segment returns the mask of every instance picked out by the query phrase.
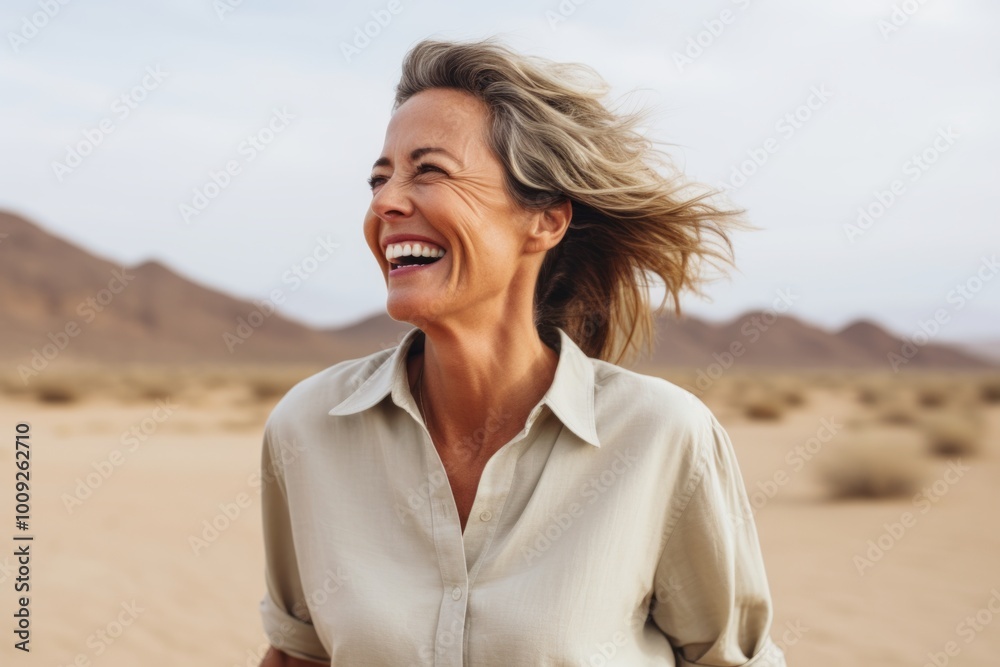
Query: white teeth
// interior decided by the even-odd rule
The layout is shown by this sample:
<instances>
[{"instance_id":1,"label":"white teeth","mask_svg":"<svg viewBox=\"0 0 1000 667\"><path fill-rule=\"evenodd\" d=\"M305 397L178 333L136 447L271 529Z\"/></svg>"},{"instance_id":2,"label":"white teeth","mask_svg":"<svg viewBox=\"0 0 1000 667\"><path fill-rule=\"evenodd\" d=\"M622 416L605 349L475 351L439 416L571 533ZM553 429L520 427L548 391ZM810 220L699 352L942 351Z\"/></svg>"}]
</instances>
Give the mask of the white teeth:
<instances>
[{"instance_id":1,"label":"white teeth","mask_svg":"<svg viewBox=\"0 0 1000 667\"><path fill-rule=\"evenodd\" d=\"M418 243L398 243L387 246L385 256L387 261L391 261L396 258L403 256L440 257L445 254L444 249L426 244Z\"/></svg>"}]
</instances>

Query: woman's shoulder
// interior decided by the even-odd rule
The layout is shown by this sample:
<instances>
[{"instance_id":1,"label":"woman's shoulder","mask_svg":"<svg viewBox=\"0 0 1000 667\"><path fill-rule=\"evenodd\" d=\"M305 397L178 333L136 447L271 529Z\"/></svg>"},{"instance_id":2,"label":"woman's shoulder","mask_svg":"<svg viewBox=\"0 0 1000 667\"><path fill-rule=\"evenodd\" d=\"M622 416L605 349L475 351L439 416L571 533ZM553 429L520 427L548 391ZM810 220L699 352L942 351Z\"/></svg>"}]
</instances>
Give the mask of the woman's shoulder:
<instances>
[{"instance_id":1,"label":"woman's shoulder","mask_svg":"<svg viewBox=\"0 0 1000 667\"><path fill-rule=\"evenodd\" d=\"M600 440L611 449L624 448L635 453L644 468L667 488L685 489L678 497L689 493L711 467L711 462L724 456L728 442L720 423L703 400L683 386L659 376L650 375L601 361L595 361L595 422Z\"/></svg>"},{"instance_id":2,"label":"woman's shoulder","mask_svg":"<svg viewBox=\"0 0 1000 667\"><path fill-rule=\"evenodd\" d=\"M393 346L362 357L343 360L298 381L285 393L272 410L268 418L268 425L291 420L299 421L306 419L325 418L331 409L345 400L368 381L377 370L385 364L396 350L398 346Z\"/></svg>"},{"instance_id":3,"label":"woman's shoulder","mask_svg":"<svg viewBox=\"0 0 1000 667\"><path fill-rule=\"evenodd\" d=\"M651 434L700 436L708 435L719 423L708 406L697 396L689 390L663 377L643 373L607 362L593 359L595 375L595 408L603 419L628 420L631 429L643 430Z\"/></svg>"}]
</instances>

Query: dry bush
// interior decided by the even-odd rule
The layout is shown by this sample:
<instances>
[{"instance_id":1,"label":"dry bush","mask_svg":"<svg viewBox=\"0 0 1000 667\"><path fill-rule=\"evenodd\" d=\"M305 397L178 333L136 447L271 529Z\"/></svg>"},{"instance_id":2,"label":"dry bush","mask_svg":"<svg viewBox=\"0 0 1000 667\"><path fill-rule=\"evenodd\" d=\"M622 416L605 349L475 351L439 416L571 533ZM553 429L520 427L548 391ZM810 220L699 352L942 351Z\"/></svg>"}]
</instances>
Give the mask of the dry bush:
<instances>
[{"instance_id":1,"label":"dry bush","mask_svg":"<svg viewBox=\"0 0 1000 667\"><path fill-rule=\"evenodd\" d=\"M916 399L918 405L925 408L936 408L945 406L948 402L950 393L948 387L928 386L918 388Z\"/></svg>"},{"instance_id":2,"label":"dry bush","mask_svg":"<svg viewBox=\"0 0 1000 667\"><path fill-rule=\"evenodd\" d=\"M781 398L786 406L797 407L805 405L805 391L797 388L791 388L781 391Z\"/></svg>"},{"instance_id":3,"label":"dry bush","mask_svg":"<svg viewBox=\"0 0 1000 667\"><path fill-rule=\"evenodd\" d=\"M784 402L779 395L769 394L749 399L743 407L743 414L749 419L761 421L773 421L781 418L786 407Z\"/></svg>"},{"instance_id":4,"label":"dry bush","mask_svg":"<svg viewBox=\"0 0 1000 667\"><path fill-rule=\"evenodd\" d=\"M979 397L982 402L988 404L993 404L1000 403L1000 378L991 378L981 382L979 386Z\"/></svg>"},{"instance_id":5,"label":"dry bush","mask_svg":"<svg viewBox=\"0 0 1000 667\"><path fill-rule=\"evenodd\" d=\"M852 384L855 390L857 403L870 407L876 407L891 403L893 399L898 397L899 388L896 378L883 373L860 372L854 376Z\"/></svg>"},{"instance_id":6,"label":"dry bush","mask_svg":"<svg viewBox=\"0 0 1000 667\"><path fill-rule=\"evenodd\" d=\"M856 400L863 405L870 406L874 406L882 403L885 399L884 393L877 389L870 387L862 387L857 391Z\"/></svg>"},{"instance_id":7,"label":"dry bush","mask_svg":"<svg viewBox=\"0 0 1000 667\"><path fill-rule=\"evenodd\" d=\"M885 424L902 426L915 425L918 421L918 417L917 412L913 405L897 399L880 410L878 417L879 421Z\"/></svg>"},{"instance_id":8,"label":"dry bush","mask_svg":"<svg viewBox=\"0 0 1000 667\"><path fill-rule=\"evenodd\" d=\"M728 376L719 379L719 394L725 397L726 404L735 411L752 420L771 421L780 419L790 407L805 404L805 391L802 387L803 379L798 376L781 376L763 372L756 372L751 374Z\"/></svg>"},{"instance_id":9,"label":"dry bush","mask_svg":"<svg viewBox=\"0 0 1000 667\"><path fill-rule=\"evenodd\" d=\"M918 491L926 476L921 454L926 443L919 431L911 428L870 426L863 429L844 433L819 463L818 472L821 480L833 498L886 498L911 496Z\"/></svg>"},{"instance_id":10,"label":"dry bush","mask_svg":"<svg viewBox=\"0 0 1000 667\"><path fill-rule=\"evenodd\" d=\"M930 453L936 456L949 457L973 457L981 454L982 436L982 428L975 415L968 413L954 412L925 419L923 423L923 428L927 438L927 442Z\"/></svg>"},{"instance_id":11,"label":"dry bush","mask_svg":"<svg viewBox=\"0 0 1000 667\"><path fill-rule=\"evenodd\" d=\"M129 401L147 402L151 400L167 399L181 395L189 386L191 382L183 368L168 368L150 366L146 367L130 367L121 373L117 389L117 398Z\"/></svg>"},{"instance_id":12,"label":"dry bush","mask_svg":"<svg viewBox=\"0 0 1000 667\"><path fill-rule=\"evenodd\" d=\"M769 378L769 381L762 383L762 388L766 394L771 394L778 400L788 407L797 407L805 404L808 388L817 386L818 376L802 372L803 373L785 373Z\"/></svg>"},{"instance_id":13,"label":"dry bush","mask_svg":"<svg viewBox=\"0 0 1000 667\"><path fill-rule=\"evenodd\" d=\"M58 405L74 403L80 399L80 392L70 382L64 381L47 381L36 384L34 394L37 401L41 403Z\"/></svg>"}]
</instances>

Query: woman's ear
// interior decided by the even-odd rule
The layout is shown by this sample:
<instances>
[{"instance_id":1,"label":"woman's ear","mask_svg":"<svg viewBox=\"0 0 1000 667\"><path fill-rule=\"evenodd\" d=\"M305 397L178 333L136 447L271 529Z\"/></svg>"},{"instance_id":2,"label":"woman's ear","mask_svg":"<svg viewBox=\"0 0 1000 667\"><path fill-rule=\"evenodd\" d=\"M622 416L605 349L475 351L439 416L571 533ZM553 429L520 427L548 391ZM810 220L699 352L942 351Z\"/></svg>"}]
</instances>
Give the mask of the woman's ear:
<instances>
[{"instance_id":1,"label":"woman's ear","mask_svg":"<svg viewBox=\"0 0 1000 667\"><path fill-rule=\"evenodd\" d=\"M572 201L566 197L562 202L544 210L537 211L533 216L526 249L532 252L544 252L558 244L565 234L572 219L573 210Z\"/></svg>"}]
</instances>

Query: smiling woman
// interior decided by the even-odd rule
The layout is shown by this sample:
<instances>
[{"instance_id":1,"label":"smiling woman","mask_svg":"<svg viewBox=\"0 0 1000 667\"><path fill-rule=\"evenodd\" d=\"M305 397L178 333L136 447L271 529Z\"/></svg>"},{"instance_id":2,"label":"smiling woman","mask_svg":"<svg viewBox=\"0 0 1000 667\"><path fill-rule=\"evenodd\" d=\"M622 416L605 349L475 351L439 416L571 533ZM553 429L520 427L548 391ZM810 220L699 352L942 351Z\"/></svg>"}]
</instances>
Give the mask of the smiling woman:
<instances>
[{"instance_id":1,"label":"smiling woman","mask_svg":"<svg viewBox=\"0 0 1000 667\"><path fill-rule=\"evenodd\" d=\"M706 264L730 261L728 230L742 223L740 212L713 204L713 193L683 179L636 129L640 116L615 115L601 101L608 88L589 68L522 56L491 40L469 43L421 41L407 55L382 149L368 178L373 197L362 230L386 281L388 314L415 326L398 346L333 366L295 386L273 410L264 433L262 488L267 574L261 613L273 647L263 664L400 665L784 665L783 652L770 640L771 602L752 514L729 436L703 402L674 384L616 365L653 339L648 277L660 278L679 313L679 293L698 290Z\"/></svg>"}]
</instances>

